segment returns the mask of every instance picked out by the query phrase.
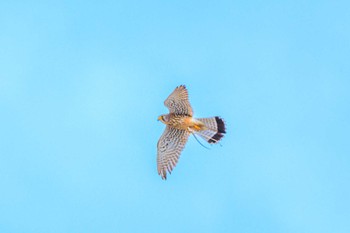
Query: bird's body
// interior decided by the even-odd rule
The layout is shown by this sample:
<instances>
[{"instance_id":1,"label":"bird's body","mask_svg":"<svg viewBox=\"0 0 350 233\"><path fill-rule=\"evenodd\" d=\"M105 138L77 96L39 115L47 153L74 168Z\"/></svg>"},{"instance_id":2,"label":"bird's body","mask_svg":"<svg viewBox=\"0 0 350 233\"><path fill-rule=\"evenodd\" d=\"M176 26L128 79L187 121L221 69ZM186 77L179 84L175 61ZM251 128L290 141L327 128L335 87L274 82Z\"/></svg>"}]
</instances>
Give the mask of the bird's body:
<instances>
[{"instance_id":1,"label":"bird's body","mask_svg":"<svg viewBox=\"0 0 350 233\"><path fill-rule=\"evenodd\" d=\"M177 114L171 113L170 114L162 115L164 118L165 119L170 119L167 121L164 120L160 117L159 121L160 120L165 124L171 127L182 130L186 130L192 133L194 131L198 131L202 129L203 129L204 125L205 124L198 120L197 120L191 116Z\"/></svg>"},{"instance_id":2,"label":"bird's body","mask_svg":"<svg viewBox=\"0 0 350 233\"><path fill-rule=\"evenodd\" d=\"M165 101L164 103L169 109L170 113L159 116L158 119L167 126L157 145L158 149L158 154L157 158L158 170L159 175L164 179L166 179L167 172L171 173L172 169L176 166L180 155L187 141L190 134L196 134L200 136L209 143L215 143L219 142L226 132L224 121L220 117L200 118L193 118L193 111L188 99L188 93L185 86L181 85L176 88Z\"/></svg>"}]
</instances>

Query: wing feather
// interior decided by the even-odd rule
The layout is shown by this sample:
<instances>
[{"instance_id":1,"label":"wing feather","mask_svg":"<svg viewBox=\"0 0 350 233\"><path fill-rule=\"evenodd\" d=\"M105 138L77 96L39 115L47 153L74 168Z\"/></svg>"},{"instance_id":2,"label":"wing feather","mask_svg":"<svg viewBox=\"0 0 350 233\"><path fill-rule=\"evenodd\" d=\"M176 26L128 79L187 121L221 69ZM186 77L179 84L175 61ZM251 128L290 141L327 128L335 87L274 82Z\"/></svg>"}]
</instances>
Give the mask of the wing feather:
<instances>
[{"instance_id":1,"label":"wing feather","mask_svg":"<svg viewBox=\"0 0 350 233\"><path fill-rule=\"evenodd\" d=\"M193 115L193 111L188 98L188 92L185 86L183 85L176 87L175 89L164 102L164 105L169 109L170 113L192 116Z\"/></svg>"},{"instance_id":2,"label":"wing feather","mask_svg":"<svg viewBox=\"0 0 350 233\"><path fill-rule=\"evenodd\" d=\"M167 173L169 171L169 175L177 163L181 153L184 148L190 134L188 131L184 130L177 129L167 126L165 130L159 140L157 146L158 153L157 154L157 162L158 174L163 178L161 179L166 179Z\"/></svg>"}]
</instances>

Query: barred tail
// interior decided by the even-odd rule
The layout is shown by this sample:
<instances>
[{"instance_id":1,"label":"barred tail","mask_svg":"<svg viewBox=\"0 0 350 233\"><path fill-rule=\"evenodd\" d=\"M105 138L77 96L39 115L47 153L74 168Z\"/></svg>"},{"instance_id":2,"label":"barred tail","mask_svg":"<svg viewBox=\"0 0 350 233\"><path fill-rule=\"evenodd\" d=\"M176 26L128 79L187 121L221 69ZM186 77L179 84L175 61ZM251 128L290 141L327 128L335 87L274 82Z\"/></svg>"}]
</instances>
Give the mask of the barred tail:
<instances>
[{"instance_id":1,"label":"barred tail","mask_svg":"<svg viewBox=\"0 0 350 233\"><path fill-rule=\"evenodd\" d=\"M201 130L196 132L196 133L209 143L214 143L214 144L219 142L226 132L226 128L223 119L217 116L216 117L206 118L198 118L197 120L201 121L206 126Z\"/></svg>"}]
</instances>

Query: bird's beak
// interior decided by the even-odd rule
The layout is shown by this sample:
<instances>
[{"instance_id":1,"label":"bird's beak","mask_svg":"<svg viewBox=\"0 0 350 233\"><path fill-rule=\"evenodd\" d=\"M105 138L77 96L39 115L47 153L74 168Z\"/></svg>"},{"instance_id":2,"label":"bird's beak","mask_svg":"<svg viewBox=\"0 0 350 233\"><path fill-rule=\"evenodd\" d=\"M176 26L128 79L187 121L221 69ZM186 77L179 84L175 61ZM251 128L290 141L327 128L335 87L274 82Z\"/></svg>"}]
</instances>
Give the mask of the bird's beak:
<instances>
[{"instance_id":1,"label":"bird's beak","mask_svg":"<svg viewBox=\"0 0 350 233\"><path fill-rule=\"evenodd\" d=\"M159 116L157 120L160 121L161 120L161 116Z\"/></svg>"}]
</instances>

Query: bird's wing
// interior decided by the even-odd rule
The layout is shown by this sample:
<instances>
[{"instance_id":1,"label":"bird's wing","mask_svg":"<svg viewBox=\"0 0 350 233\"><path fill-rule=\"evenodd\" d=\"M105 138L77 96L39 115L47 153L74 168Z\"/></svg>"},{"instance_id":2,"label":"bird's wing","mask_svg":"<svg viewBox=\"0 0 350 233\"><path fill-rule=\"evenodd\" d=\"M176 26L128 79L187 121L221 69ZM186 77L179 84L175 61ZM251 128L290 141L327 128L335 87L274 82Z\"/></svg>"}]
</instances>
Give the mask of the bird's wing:
<instances>
[{"instance_id":1,"label":"bird's wing","mask_svg":"<svg viewBox=\"0 0 350 233\"><path fill-rule=\"evenodd\" d=\"M169 126L168 125L159 140L157 146L157 163L158 173L162 178L166 180L167 172L171 173L171 172L177 163L181 153L184 148L190 134L189 131L176 129Z\"/></svg>"},{"instance_id":2,"label":"bird's wing","mask_svg":"<svg viewBox=\"0 0 350 233\"><path fill-rule=\"evenodd\" d=\"M169 96L164 102L165 106L169 109L170 113L185 115L191 116L193 115L193 111L188 98L188 92L185 86L183 85L176 87L176 88Z\"/></svg>"}]
</instances>

